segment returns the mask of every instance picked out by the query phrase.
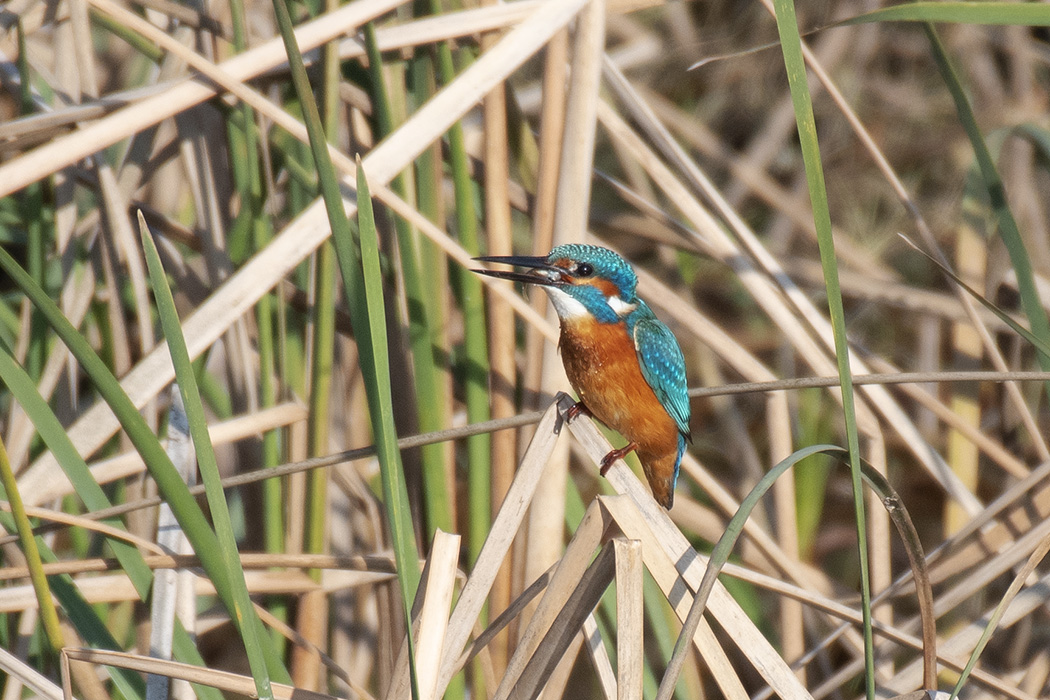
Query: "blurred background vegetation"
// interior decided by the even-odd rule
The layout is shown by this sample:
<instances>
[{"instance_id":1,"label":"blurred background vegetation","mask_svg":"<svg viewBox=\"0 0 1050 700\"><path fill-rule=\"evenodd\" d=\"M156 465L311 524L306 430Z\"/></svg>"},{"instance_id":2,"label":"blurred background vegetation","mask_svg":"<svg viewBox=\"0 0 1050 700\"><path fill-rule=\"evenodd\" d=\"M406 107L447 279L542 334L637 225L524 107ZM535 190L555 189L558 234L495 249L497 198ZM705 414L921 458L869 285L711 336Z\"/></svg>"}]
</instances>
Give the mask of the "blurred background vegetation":
<instances>
[{"instance_id":1,"label":"blurred background vegetation","mask_svg":"<svg viewBox=\"0 0 1050 700\"><path fill-rule=\"evenodd\" d=\"M694 388L692 443L669 519L697 551L709 552L741 500L771 466L808 444L847 444L817 235L772 3L653 0L470 2L367 0L289 3L313 96L296 90L270 2L11 0L0 5L0 245L0 429L5 455L0 641L4 699L58 696L59 646L148 652L166 635L176 660L255 675L261 658L272 680L342 697L398 697L409 690L402 646L417 579L403 558L426 560L429 586L444 561L449 596L461 595L487 542L506 537L507 558L486 563L487 602L462 630L481 643L448 687L448 697L498 696L537 605L520 596L561 557L596 496L626 490L605 480L576 437L551 441L531 477L523 518L499 533L492 526L545 409L567 385L556 352L556 322L542 296L470 273L472 255L544 253L557 243L586 240L619 250L641 273L640 293L680 337ZM1046 380L959 379L951 371L1019 372L1045 368L1034 346L896 234L903 233L1044 342L1050 289L1048 5L939 3L933 31L916 22L837 23L879 9L877 2L831 0L798 4L855 375L923 373L904 383L856 390L861 453L900 493L929 558L943 669L960 668L1024 559L1050 537ZM761 502L722 582L801 683L773 688L721 618L713 635L738 679L733 686L704 651L688 658L676 695L853 697L863 692L863 651L855 623L841 628L843 609L859 610L857 539L848 469L819 455L805 460ZM1037 569L1008 609L965 693L970 697L1044 698L1050 691L1046 571ZM230 511L224 520L215 487L194 501L172 477L189 454L176 424L158 275L151 284L137 213L152 231L193 363L181 376L199 389ZM617 665L618 585L611 587L559 663L542 675L550 698L610 693L602 663ZM915 592L908 582L876 605L876 684L889 695L920 689ZM654 697L686 608L652 575L638 576L644 598L643 695ZM873 497L867 531L874 593L910 571L904 550ZM71 685L78 698L161 698L136 674L74 662ZM321 190L338 175L351 225L333 247ZM252 658L252 617L232 625L241 569L266 631ZM717 386L813 376L831 377L830 388L716 390ZM305 134L314 102L334 166L323 167ZM420 674L463 651L439 646L413 648ZM375 224L358 208L357 155L375 200ZM218 558L224 538L236 538L240 563ZM498 635L481 634L511 606L511 621ZM436 532L458 534L429 559ZM191 542L163 539L175 519ZM197 684L172 690L216 698ZM656 532L660 515L638 505Z\"/></svg>"}]
</instances>

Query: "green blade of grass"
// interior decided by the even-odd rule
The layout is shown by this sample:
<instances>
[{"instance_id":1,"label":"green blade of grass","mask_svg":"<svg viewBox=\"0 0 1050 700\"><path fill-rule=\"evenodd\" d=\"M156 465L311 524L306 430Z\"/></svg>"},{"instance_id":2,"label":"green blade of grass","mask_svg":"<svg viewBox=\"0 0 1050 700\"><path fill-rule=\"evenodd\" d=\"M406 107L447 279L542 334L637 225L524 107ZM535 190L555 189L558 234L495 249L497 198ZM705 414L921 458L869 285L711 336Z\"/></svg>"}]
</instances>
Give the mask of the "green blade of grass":
<instances>
[{"instance_id":1,"label":"green blade of grass","mask_svg":"<svg viewBox=\"0 0 1050 700\"><path fill-rule=\"evenodd\" d=\"M407 221L398 217L394 219L408 311L408 336L413 365L419 428L422 432L433 432L446 427L444 404L438 385L438 371L431 340L433 335L431 320L434 294L425 291L418 247L418 234ZM455 530L450 496L445 485L445 449L438 444L422 449L423 490L426 512L426 540L431 540L438 528L450 533ZM373 88L373 102L380 135L385 136L394 130L393 112L382 69L382 59L375 33L374 22L365 25L364 36ZM403 173L391 180L390 188L404 199L408 190Z\"/></svg>"},{"instance_id":2,"label":"green blade of grass","mask_svg":"<svg viewBox=\"0 0 1050 700\"><path fill-rule=\"evenodd\" d=\"M334 354L335 332L335 252L331 241L324 241L315 253L314 300L312 311L312 351L310 357L309 407L308 426L308 451L311 456L321 456L327 452L329 423L330 385ZM325 550L328 518L328 473L318 469L307 476L305 551L320 553ZM339 125L338 83L340 76L340 65L337 42L324 44L322 56L322 71L324 82L322 90L324 131L329 142L335 144ZM336 10L337 3L333 0L324 0L324 11ZM321 570L312 570L311 575L320 582Z\"/></svg>"},{"instance_id":3,"label":"green blade of grass","mask_svg":"<svg viewBox=\"0 0 1050 700\"><path fill-rule=\"evenodd\" d=\"M807 469L794 471L796 517L800 556L803 561L809 560L818 533L825 508L828 479L831 473L831 464L829 459L816 457L814 461L821 461L821 466L814 465ZM831 442L834 438L832 427L833 419L833 405L828 402L823 391L818 389L809 389L798 392L797 405L798 443L804 445Z\"/></svg>"},{"instance_id":4,"label":"green blade of grass","mask_svg":"<svg viewBox=\"0 0 1050 700\"><path fill-rule=\"evenodd\" d=\"M354 249L354 236L342 205L339 182L329 156L321 128L319 116L292 29L291 20L284 0L275 0L278 21L288 50L292 75L303 106L305 120L311 135L311 146L333 234L333 239L351 313L351 318L361 357L378 453L383 467L384 481L392 479L388 506L395 552L398 556L399 576L404 576L405 598L409 609L419 582L418 550L411 525L411 516L407 509L407 493L401 468L400 454L397 449L390 395L389 366L386 360L385 316L381 307L370 306L371 298L365 298L371 285L381 299L381 279L366 281L363 265L364 251ZM375 237L370 198L358 191L359 207L367 209L366 221L371 223L371 237ZM377 252L375 271L379 273ZM362 247L366 237L362 231ZM359 187L362 182L359 169Z\"/></svg>"},{"instance_id":5,"label":"green blade of grass","mask_svg":"<svg viewBox=\"0 0 1050 700\"><path fill-rule=\"evenodd\" d=\"M365 172L358 157L357 185L358 223L362 271L360 294L352 307L365 312L371 328L366 338L371 347L367 355L372 365L364 373L373 380L375 398L369 400L377 453L381 466L381 477L395 551L405 610L412 697L419 698L414 659L415 655L411 619L411 610L420 579L416 545L408 497L394 425L389 368L387 358L385 316L377 231ZM362 360L367 356L362 350Z\"/></svg>"},{"instance_id":6,"label":"green blade of grass","mask_svg":"<svg viewBox=\"0 0 1050 700\"><path fill-rule=\"evenodd\" d=\"M56 334L65 344L111 409L140 455L162 496L171 506L175 516L201 561L202 566L214 585L218 596L235 620L233 598L223 559L219 554L218 540L197 504L158 440L109 369L87 342L68 321L57 306L5 250L0 247L0 266L22 292L40 311Z\"/></svg>"},{"instance_id":7,"label":"green blade of grass","mask_svg":"<svg viewBox=\"0 0 1050 700\"><path fill-rule=\"evenodd\" d=\"M42 288L45 284L44 271L46 260L45 246L44 194L43 183L33 183L20 192L19 207L26 233L27 271ZM29 344L26 353L27 372L38 381L44 364L47 341L46 326L38 311L30 309ZM16 23L18 54L16 62L20 84L20 111L23 116L32 114L35 110L32 94L32 84L25 35L21 20Z\"/></svg>"},{"instance_id":8,"label":"green blade of grass","mask_svg":"<svg viewBox=\"0 0 1050 700\"><path fill-rule=\"evenodd\" d=\"M711 554L703 577L698 587L657 696L657 700L668 700L712 591L719 574L727 562L753 510L783 474L811 456L823 454L839 458L850 455L848 451L836 445L817 444L798 450L780 462L764 475L741 502ZM936 681L936 635L932 593L921 543L903 503L886 478L869 464L862 463L862 476L884 504L905 545L914 576L923 623L924 659L924 683L927 688L934 688Z\"/></svg>"},{"instance_id":9,"label":"green blade of grass","mask_svg":"<svg viewBox=\"0 0 1050 700\"><path fill-rule=\"evenodd\" d=\"M1032 552L1025 564L1017 572L1010 585L995 608L969 658L961 673L959 678L951 693L949 700L955 700L961 691L977 663L987 644L1009 606L1024 586L1026 581L1050 550L1050 537L1045 537Z\"/></svg>"},{"instance_id":10,"label":"green blade of grass","mask_svg":"<svg viewBox=\"0 0 1050 700\"><path fill-rule=\"evenodd\" d=\"M1031 262L1018 226L1008 204L1002 180L996 168L962 84L935 29L929 24L924 24L924 28L940 72L955 103L957 114L970 140L989 199L999 225L999 233L1007 250L1016 275L1021 305L1029 321L1030 331L1044 346L1050 343L1050 321L1039 297ZM1037 356L1041 369L1050 372L1050 356L1039 352ZM1045 387L1050 397L1050 383ZM1048 11L1050 6L1043 5Z\"/></svg>"},{"instance_id":11,"label":"green blade of grass","mask_svg":"<svg viewBox=\"0 0 1050 700\"><path fill-rule=\"evenodd\" d=\"M677 640L671 657L656 696L657 700L670 700L690 648L708 599L720 572L728 560L750 514L779 477L786 471L805 458L816 454L833 452L840 454L847 452L836 445L813 445L796 451L783 460L766 473L742 501L727 525L722 536L709 557L709 561Z\"/></svg>"},{"instance_id":12,"label":"green blade of grass","mask_svg":"<svg viewBox=\"0 0 1050 700\"><path fill-rule=\"evenodd\" d=\"M400 455L393 423L392 398L389 391L390 375L387 360L386 335L382 279L378 246L378 238L368 186L363 167L358 159L358 215L364 298L357 298L357 304L366 303L371 333L370 359L374 365L374 380L377 385L374 414L384 428L376 430L376 449L381 461L387 461L391 466L384 474L384 479L391 479L390 485L384 484L384 492L392 501L388 507L399 509L402 518L398 523L398 530L409 528L402 537L409 546L405 548L405 555L412 554L414 564L407 574L415 577L408 589L414 597L418 582L418 564L414 557L418 549L411 529L406 488L401 470Z\"/></svg>"},{"instance_id":13,"label":"green blade of grass","mask_svg":"<svg viewBox=\"0 0 1050 700\"><path fill-rule=\"evenodd\" d=\"M868 700L873 700L875 693L874 658L871 612L871 598L865 508L863 494L859 443L853 385L844 312L828 203L820 152L797 19L793 0L774 0L776 21L795 114L823 272L832 327L850 461L855 520L857 529L865 662L865 693Z\"/></svg>"},{"instance_id":14,"label":"green blade of grass","mask_svg":"<svg viewBox=\"0 0 1050 700\"><path fill-rule=\"evenodd\" d=\"M274 0L275 14L288 56L291 75L300 100L336 251L338 264L343 278L355 338L357 342L379 462L387 515L396 562L407 631L412 694L418 698L410 613L420 578L418 554L393 418L384 305L377 236L370 199L363 169L358 160L357 199L360 238L356 250L350 222L343 207L339 182L329 155L318 110L295 37L291 18L285 0Z\"/></svg>"},{"instance_id":15,"label":"green blade of grass","mask_svg":"<svg viewBox=\"0 0 1050 700\"><path fill-rule=\"evenodd\" d=\"M443 285L445 291L442 295L424 294L429 307L424 314L428 325L426 343L433 357L433 391L417 383L418 396L433 395L434 418L441 416L440 422L433 420L440 430L448 426L449 419L447 415L451 405L450 384L447 380L449 365L436 359L438 355L448 352L450 346L447 333L452 306L448 281L448 270L444 253L426 236L418 240L418 262L420 269L430 271L429 281ZM440 143L434 143L416 158L412 175L416 205L421 214L434 223L443 225L443 187L444 175ZM456 479L455 466L444 446L433 445L423 448L421 456L425 479L434 478L431 465L441 465L440 482L434 487L449 495L443 498L449 510L450 532L456 531ZM418 47L407 68L412 108L424 104L434 95L435 87L433 57L430 47ZM463 673L457 673L448 684L444 696L450 700L466 698L466 681ZM432 540L434 527L442 527L439 520L446 516L430 506L444 507L445 503L432 502L427 494L427 537ZM425 14L428 0L415 0L416 14ZM424 340L412 338L410 325L410 340L424 346ZM419 408L421 413L425 399L421 399Z\"/></svg>"},{"instance_id":16,"label":"green blade of grass","mask_svg":"<svg viewBox=\"0 0 1050 700\"><path fill-rule=\"evenodd\" d=\"M43 570L41 556L18 487L3 441L0 439L0 482L3 488L4 496L8 502L29 572L32 586L37 599L39 615L48 641L56 655L65 645L59 621L58 613L53 600L47 578Z\"/></svg>"},{"instance_id":17,"label":"green blade of grass","mask_svg":"<svg viewBox=\"0 0 1050 700\"><path fill-rule=\"evenodd\" d=\"M335 328L335 253L331 241L325 241L318 249L316 255L315 292L313 311L313 347L310 370L310 396L308 426L309 433L308 448L310 456L322 456L327 452L328 436L330 389L334 352ZM307 514L306 523L306 552L324 552L327 506L327 472L317 471L308 476Z\"/></svg>"},{"instance_id":18,"label":"green blade of grass","mask_svg":"<svg viewBox=\"0 0 1050 700\"><path fill-rule=\"evenodd\" d=\"M182 332L181 325L157 250L143 216L139 211L139 227L147 265L158 312L175 369L178 386L184 402L187 419L219 546L229 584L232 590L233 615L242 639L260 700L272 700L273 694L270 684L270 666L284 668L280 660L272 651L269 659L264 651L262 627L249 596L230 517L206 420L191 361Z\"/></svg>"},{"instance_id":19,"label":"green blade of grass","mask_svg":"<svg viewBox=\"0 0 1050 700\"><path fill-rule=\"evenodd\" d=\"M232 154L232 174L242 205L239 215L247 218L252 245L256 251L264 248L272 237L270 218L265 212L264 193L260 163L259 142L254 110L242 101L235 109L240 119L227 119L227 131ZM259 403L262 408L273 407L277 401L274 374L275 357L274 306L273 294L264 294L256 305L257 345L259 356ZM281 479L269 479L262 484L264 521L263 530L264 547L268 553L284 551L284 502ZM244 0L231 0L229 4L234 47L237 52L244 52L248 47ZM262 435L262 465L269 467L275 466L281 462L278 431L270 430ZM286 618L282 603L274 603L272 611L282 620ZM274 640L283 643L283 637L276 635Z\"/></svg>"},{"instance_id":20,"label":"green blade of grass","mask_svg":"<svg viewBox=\"0 0 1050 700\"><path fill-rule=\"evenodd\" d=\"M15 361L6 348L0 347L0 379L20 405L70 481L76 494L89 510L102 510L112 505L102 489L92 476L87 464L76 450L59 421L38 391L28 374ZM114 554L129 577L143 601L148 596L153 574L132 544L114 539L109 543ZM116 518L110 518L103 521L107 525L124 530L122 522Z\"/></svg>"},{"instance_id":21,"label":"green blade of grass","mask_svg":"<svg viewBox=\"0 0 1050 700\"><path fill-rule=\"evenodd\" d=\"M109 32L118 37L139 53L158 65L164 57L164 51L154 44L108 15L93 8L89 8L89 15L92 24Z\"/></svg>"},{"instance_id":22,"label":"green blade of grass","mask_svg":"<svg viewBox=\"0 0 1050 700\"><path fill-rule=\"evenodd\" d=\"M919 2L883 8L840 22L841 25L853 25L866 23L895 21L1007 25L1050 26L1050 5L1039 3L1023 3L985 2L974 2Z\"/></svg>"},{"instance_id":23,"label":"green blade of grass","mask_svg":"<svg viewBox=\"0 0 1050 700\"><path fill-rule=\"evenodd\" d=\"M52 452L73 486L75 493L90 511L99 511L109 508L112 504L92 475L86 463L74 447L63 427L26 372L15 361L5 348L0 345L0 381L6 386L33 424L44 443ZM153 574L134 545L120 539L110 539L108 544L142 601L146 601L151 589ZM194 642L180 623L176 623L174 642L175 659L203 667L203 660ZM221 694L213 688L195 685L200 700L222 700ZM119 518L103 518L101 522L117 529L125 529ZM78 631L85 640L93 636L78 627ZM69 610L69 602L56 593L65 609ZM96 617L93 625L102 626ZM127 683L122 676L119 682ZM58 560L52 555L48 560Z\"/></svg>"},{"instance_id":24,"label":"green blade of grass","mask_svg":"<svg viewBox=\"0 0 1050 700\"><path fill-rule=\"evenodd\" d=\"M49 578L50 588L77 632L86 644L96 647L116 650L121 648L93 608L81 595L70 576L60 575ZM122 669L118 669L112 675L115 687L128 700L142 700L145 688L141 678L138 674ZM58 563L58 558L42 539L38 537L36 543L42 561L46 563ZM9 513L0 512L0 526L10 532L18 530L13 518Z\"/></svg>"},{"instance_id":25,"label":"green blade of grass","mask_svg":"<svg viewBox=\"0 0 1050 700\"><path fill-rule=\"evenodd\" d=\"M256 307L257 343L259 359L259 404L262 409L273 407L277 402L277 389L274 374L275 363L274 298L272 294L263 294ZM265 514L264 541L267 552L284 552L285 531L284 522L284 498L281 479L269 479L263 485L263 510ZM262 447L262 465L268 467L276 467L281 461L279 435L277 430L269 430L263 434ZM252 225L254 246L256 250L262 249L271 238L267 217L259 210L254 216Z\"/></svg>"}]
</instances>

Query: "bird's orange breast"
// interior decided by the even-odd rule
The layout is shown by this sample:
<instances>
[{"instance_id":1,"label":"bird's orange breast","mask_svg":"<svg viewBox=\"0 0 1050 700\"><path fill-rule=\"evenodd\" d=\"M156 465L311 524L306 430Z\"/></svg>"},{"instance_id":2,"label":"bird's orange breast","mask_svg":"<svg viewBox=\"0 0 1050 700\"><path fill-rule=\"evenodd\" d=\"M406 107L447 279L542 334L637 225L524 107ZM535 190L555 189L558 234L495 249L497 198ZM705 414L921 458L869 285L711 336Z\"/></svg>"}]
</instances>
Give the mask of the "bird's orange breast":
<instances>
[{"instance_id":1,"label":"bird's orange breast","mask_svg":"<svg viewBox=\"0 0 1050 700\"><path fill-rule=\"evenodd\" d=\"M576 319L562 321L560 347L567 376L580 399L593 416L638 445L639 456L645 461L647 456L661 457L670 453L677 454L679 429L642 375L634 342L627 332L625 323L602 324L592 319Z\"/></svg>"}]
</instances>

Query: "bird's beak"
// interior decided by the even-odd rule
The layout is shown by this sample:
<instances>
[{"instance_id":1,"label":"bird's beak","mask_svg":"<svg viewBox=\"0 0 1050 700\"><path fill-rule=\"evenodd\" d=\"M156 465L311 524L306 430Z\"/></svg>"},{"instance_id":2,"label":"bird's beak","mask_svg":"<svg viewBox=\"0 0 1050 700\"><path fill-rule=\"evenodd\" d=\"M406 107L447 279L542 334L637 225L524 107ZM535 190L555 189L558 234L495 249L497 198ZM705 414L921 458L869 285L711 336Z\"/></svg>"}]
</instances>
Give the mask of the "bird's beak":
<instances>
[{"instance_id":1,"label":"bird's beak","mask_svg":"<svg viewBox=\"0 0 1050 700\"><path fill-rule=\"evenodd\" d=\"M529 268L529 272L476 269L471 271L481 274L497 278L532 284L548 286L559 286L564 284L562 277L567 271L557 267L549 265L545 257L520 256L483 256L483 257L472 258L477 261L504 264L520 267Z\"/></svg>"}]
</instances>

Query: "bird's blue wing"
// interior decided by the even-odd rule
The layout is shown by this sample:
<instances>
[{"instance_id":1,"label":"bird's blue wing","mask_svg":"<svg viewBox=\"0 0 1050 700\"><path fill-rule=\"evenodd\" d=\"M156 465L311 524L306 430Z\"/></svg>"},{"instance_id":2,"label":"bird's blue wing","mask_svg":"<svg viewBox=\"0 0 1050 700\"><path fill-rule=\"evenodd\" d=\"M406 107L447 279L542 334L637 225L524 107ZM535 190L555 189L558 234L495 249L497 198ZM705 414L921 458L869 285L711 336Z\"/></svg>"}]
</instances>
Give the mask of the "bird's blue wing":
<instances>
[{"instance_id":1,"label":"bird's blue wing","mask_svg":"<svg viewBox=\"0 0 1050 700\"><path fill-rule=\"evenodd\" d=\"M677 340L669 328L650 313L634 323L633 338L643 376L675 421L680 432L688 437L690 433L690 411L684 358Z\"/></svg>"}]
</instances>

